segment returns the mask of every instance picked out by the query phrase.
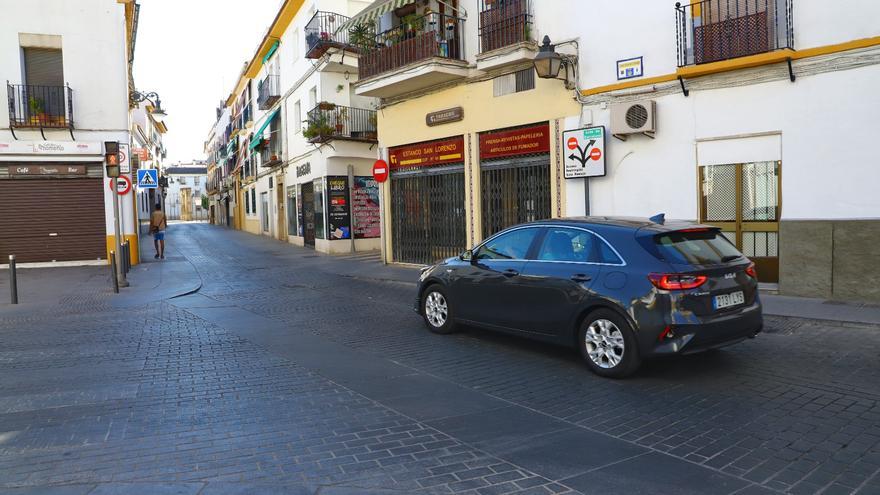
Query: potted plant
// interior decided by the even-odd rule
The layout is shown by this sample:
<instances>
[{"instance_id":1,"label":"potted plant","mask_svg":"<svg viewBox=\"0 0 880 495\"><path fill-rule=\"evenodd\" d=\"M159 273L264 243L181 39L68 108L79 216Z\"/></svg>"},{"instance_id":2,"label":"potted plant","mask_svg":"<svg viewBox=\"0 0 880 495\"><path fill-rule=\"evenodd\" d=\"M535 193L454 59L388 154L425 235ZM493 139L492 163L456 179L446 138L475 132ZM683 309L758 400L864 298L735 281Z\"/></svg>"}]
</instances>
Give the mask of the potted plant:
<instances>
[{"instance_id":1,"label":"potted plant","mask_svg":"<svg viewBox=\"0 0 880 495\"><path fill-rule=\"evenodd\" d=\"M318 105L318 109L326 111L334 110L337 106L333 103L325 101L321 101Z\"/></svg>"},{"instance_id":2,"label":"potted plant","mask_svg":"<svg viewBox=\"0 0 880 495\"><path fill-rule=\"evenodd\" d=\"M333 135L335 129L330 125L326 116L322 114L307 121L307 127L303 132L303 136L311 141Z\"/></svg>"},{"instance_id":3,"label":"potted plant","mask_svg":"<svg viewBox=\"0 0 880 495\"><path fill-rule=\"evenodd\" d=\"M356 24L349 29L349 43L353 46L361 50L368 51L374 47L375 41L375 35L370 24L366 22L362 22Z\"/></svg>"},{"instance_id":4,"label":"potted plant","mask_svg":"<svg viewBox=\"0 0 880 495\"><path fill-rule=\"evenodd\" d=\"M29 109L29 120L32 125L36 125L41 123L44 119L45 115L45 103L43 99L38 97L29 97L28 103Z\"/></svg>"},{"instance_id":5,"label":"potted plant","mask_svg":"<svg viewBox=\"0 0 880 495\"><path fill-rule=\"evenodd\" d=\"M338 107L336 114L336 129L337 133L342 133L344 129L345 123L347 120L348 115L347 114L347 108L343 107Z\"/></svg>"}]
</instances>

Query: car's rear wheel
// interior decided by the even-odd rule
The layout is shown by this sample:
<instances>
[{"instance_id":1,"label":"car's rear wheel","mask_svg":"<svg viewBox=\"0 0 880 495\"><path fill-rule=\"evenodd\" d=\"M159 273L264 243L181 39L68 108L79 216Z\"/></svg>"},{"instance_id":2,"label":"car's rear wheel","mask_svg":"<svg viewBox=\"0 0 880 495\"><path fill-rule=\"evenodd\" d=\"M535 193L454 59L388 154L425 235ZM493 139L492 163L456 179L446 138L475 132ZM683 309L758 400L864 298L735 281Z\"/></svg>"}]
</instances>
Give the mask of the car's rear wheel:
<instances>
[{"instance_id":1,"label":"car's rear wheel","mask_svg":"<svg viewBox=\"0 0 880 495\"><path fill-rule=\"evenodd\" d=\"M624 377L632 374L637 370L641 362L635 336L631 326L623 317L613 311L606 309L600 309L590 313L581 324L578 341L580 350L587 364L593 372L601 376L616 378Z\"/></svg>"},{"instance_id":2,"label":"car's rear wheel","mask_svg":"<svg viewBox=\"0 0 880 495\"><path fill-rule=\"evenodd\" d=\"M455 331L456 326L452 318L452 311L450 305L449 300L443 287L437 284L428 287L425 291L422 298L422 313L426 325L430 331L440 334L448 334Z\"/></svg>"}]
</instances>

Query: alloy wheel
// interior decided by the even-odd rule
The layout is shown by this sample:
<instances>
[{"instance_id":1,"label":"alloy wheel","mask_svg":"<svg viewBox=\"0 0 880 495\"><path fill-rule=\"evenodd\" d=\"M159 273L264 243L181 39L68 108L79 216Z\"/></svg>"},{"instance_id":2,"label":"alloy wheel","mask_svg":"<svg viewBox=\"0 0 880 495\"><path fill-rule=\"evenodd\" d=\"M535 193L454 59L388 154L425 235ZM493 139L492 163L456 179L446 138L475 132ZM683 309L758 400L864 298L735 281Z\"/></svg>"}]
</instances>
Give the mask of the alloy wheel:
<instances>
[{"instance_id":1,"label":"alloy wheel","mask_svg":"<svg viewBox=\"0 0 880 495\"><path fill-rule=\"evenodd\" d=\"M431 325L436 328L440 328L446 323L448 316L448 306L445 298L441 293L434 291L427 296L425 306L425 316Z\"/></svg>"},{"instance_id":2,"label":"alloy wheel","mask_svg":"<svg viewBox=\"0 0 880 495\"><path fill-rule=\"evenodd\" d=\"M601 368L608 369L613 368L619 364L623 358L625 350L625 343L623 335L620 329L612 322L606 319L598 319L590 324L585 333L585 340L587 353L593 363Z\"/></svg>"}]
</instances>

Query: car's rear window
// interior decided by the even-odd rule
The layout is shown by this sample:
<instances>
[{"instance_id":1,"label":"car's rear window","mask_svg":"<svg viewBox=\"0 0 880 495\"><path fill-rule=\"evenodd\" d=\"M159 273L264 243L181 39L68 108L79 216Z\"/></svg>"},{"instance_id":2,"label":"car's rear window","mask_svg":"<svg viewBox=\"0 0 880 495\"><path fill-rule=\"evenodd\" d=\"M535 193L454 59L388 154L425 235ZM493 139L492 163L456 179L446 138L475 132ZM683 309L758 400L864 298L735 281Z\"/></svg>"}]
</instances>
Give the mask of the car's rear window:
<instances>
[{"instance_id":1,"label":"car's rear window","mask_svg":"<svg viewBox=\"0 0 880 495\"><path fill-rule=\"evenodd\" d=\"M742 254L735 247L719 230L711 230L687 231L675 231L654 236L654 243L661 258L670 263L679 264L705 265L722 264L741 258Z\"/></svg>"}]
</instances>

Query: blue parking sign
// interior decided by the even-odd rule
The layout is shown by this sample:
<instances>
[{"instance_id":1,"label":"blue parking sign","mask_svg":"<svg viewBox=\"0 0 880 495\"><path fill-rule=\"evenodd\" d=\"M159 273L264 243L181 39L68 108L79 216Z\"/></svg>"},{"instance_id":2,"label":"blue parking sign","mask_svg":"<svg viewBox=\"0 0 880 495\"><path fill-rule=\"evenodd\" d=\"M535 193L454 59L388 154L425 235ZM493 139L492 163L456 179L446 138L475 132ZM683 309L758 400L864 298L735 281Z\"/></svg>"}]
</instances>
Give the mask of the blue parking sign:
<instances>
[{"instance_id":1,"label":"blue parking sign","mask_svg":"<svg viewBox=\"0 0 880 495\"><path fill-rule=\"evenodd\" d=\"M138 169L137 172L137 187L147 189L153 189L158 187L158 170L154 169Z\"/></svg>"}]
</instances>

